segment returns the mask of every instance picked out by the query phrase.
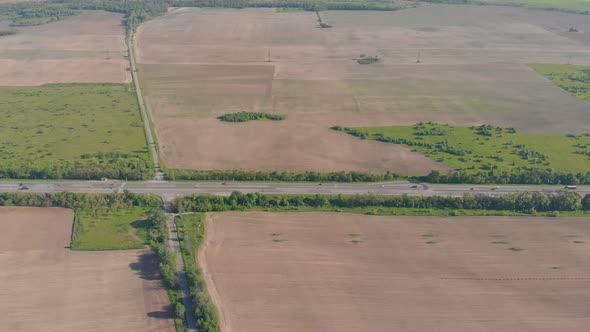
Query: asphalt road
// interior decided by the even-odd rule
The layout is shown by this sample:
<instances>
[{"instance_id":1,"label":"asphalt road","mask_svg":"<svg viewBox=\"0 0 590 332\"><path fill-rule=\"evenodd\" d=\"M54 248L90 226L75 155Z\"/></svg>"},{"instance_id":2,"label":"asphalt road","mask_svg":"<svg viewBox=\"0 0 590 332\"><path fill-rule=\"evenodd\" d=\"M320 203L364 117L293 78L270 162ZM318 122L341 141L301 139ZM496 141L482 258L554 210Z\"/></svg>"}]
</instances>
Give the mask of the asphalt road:
<instances>
[{"instance_id":1,"label":"asphalt road","mask_svg":"<svg viewBox=\"0 0 590 332\"><path fill-rule=\"evenodd\" d=\"M486 185L470 185L416 184L408 182L364 183L279 183L272 182L264 183L236 182L179 182L157 181L135 182L107 181L69 181L55 182L29 181L25 182L13 181L1 181L0 186L0 192L30 192L41 193L65 191L79 193L111 193L126 190L136 193L152 194L160 196L168 200L178 196L193 194L229 195L233 191L239 191L244 193L255 192L271 194L345 194L349 195L360 194L393 195L450 196L460 196L466 193L479 193L491 195L498 195L522 191L533 192L542 192L563 190L564 186L543 186L521 185L500 186ZM590 193L590 186L580 186L574 191L584 194Z\"/></svg>"}]
</instances>

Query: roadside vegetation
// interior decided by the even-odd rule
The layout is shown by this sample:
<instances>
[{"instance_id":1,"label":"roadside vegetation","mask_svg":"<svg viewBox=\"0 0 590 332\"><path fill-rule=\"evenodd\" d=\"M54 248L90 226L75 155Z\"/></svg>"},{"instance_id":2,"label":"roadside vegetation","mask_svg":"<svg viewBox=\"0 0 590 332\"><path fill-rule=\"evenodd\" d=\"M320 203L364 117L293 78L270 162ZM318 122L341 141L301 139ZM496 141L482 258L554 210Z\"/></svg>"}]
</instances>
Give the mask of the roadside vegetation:
<instances>
[{"instance_id":1,"label":"roadside vegetation","mask_svg":"<svg viewBox=\"0 0 590 332\"><path fill-rule=\"evenodd\" d=\"M335 172L323 173L310 171L298 173L294 172L270 172L256 171L234 170L195 170L173 169L166 169L166 177L171 180L211 181L271 181L294 182L368 182L391 181L401 178L395 174L388 172L380 174L357 172Z\"/></svg>"},{"instance_id":2,"label":"roadside vegetation","mask_svg":"<svg viewBox=\"0 0 590 332\"><path fill-rule=\"evenodd\" d=\"M376 140L380 142L405 145L426 156L454 168L456 172L446 176L436 172L420 179L429 182L484 183L543 184L585 184L590 182L590 134L578 135L527 134L518 133L512 128L503 128L486 125L471 127L464 127L444 125L429 122L408 126L396 126L359 128L331 127L335 130L341 131L362 139Z\"/></svg>"},{"instance_id":3,"label":"roadside vegetation","mask_svg":"<svg viewBox=\"0 0 590 332\"><path fill-rule=\"evenodd\" d=\"M590 66L560 65L535 64L529 66L550 80L555 84L581 100L590 100Z\"/></svg>"},{"instance_id":4,"label":"roadside vegetation","mask_svg":"<svg viewBox=\"0 0 590 332\"><path fill-rule=\"evenodd\" d=\"M187 280L190 289L192 302L195 309L195 314L197 321L197 330L205 332L219 332L218 317L215 307L207 291L207 287L201 271L197 263L199 249L205 237L204 214L190 214L176 217L176 221Z\"/></svg>"},{"instance_id":5,"label":"roadside vegetation","mask_svg":"<svg viewBox=\"0 0 590 332\"><path fill-rule=\"evenodd\" d=\"M220 120L226 122L243 122L259 120L272 120L277 121L286 119L286 115L264 113L258 112L239 112L237 113L229 113L216 117Z\"/></svg>"},{"instance_id":6,"label":"roadside vegetation","mask_svg":"<svg viewBox=\"0 0 590 332\"><path fill-rule=\"evenodd\" d=\"M0 87L0 174L0 178L41 179L98 179L102 177L118 179L139 180L152 178L154 172L147 146L135 95L130 85L126 84L51 84L42 86L26 87Z\"/></svg>"},{"instance_id":7,"label":"roadside vegetation","mask_svg":"<svg viewBox=\"0 0 590 332\"><path fill-rule=\"evenodd\" d=\"M412 215L469 215L473 211L474 215L484 215L485 211L493 212L486 215L523 215L537 215L558 216L562 212L573 213L590 211L590 194L583 197L574 192L568 191L558 192L523 192L499 196L477 195L468 194L461 197L427 196L417 196L339 195L271 195L256 193L243 194L237 191L226 197L211 195L190 195L178 198L173 203L173 209L179 213L190 212L203 212L237 210L293 211L308 210L359 212L370 214L376 214L380 211L388 215L402 215L394 209L406 209L401 211ZM433 210L444 210L440 214Z\"/></svg>"}]
</instances>

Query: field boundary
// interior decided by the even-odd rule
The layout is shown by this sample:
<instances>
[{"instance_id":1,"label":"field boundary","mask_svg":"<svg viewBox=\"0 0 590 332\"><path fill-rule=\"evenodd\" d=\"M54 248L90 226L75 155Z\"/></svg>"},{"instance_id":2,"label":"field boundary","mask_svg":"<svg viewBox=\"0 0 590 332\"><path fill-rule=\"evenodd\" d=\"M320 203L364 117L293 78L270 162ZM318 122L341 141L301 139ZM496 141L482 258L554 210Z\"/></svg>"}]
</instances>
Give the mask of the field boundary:
<instances>
[{"instance_id":1,"label":"field boundary","mask_svg":"<svg viewBox=\"0 0 590 332\"><path fill-rule=\"evenodd\" d=\"M205 280L204 273L197 262L205 239L204 213L192 213L183 215L176 215L174 222L179 224L178 232L180 233L179 242L182 258L184 261L185 271L189 285L191 297L194 304L198 330L205 332L220 332L219 319L219 310L215 307L215 303L209 293Z\"/></svg>"},{"instance_id":2,"label":"field boundary","mask_svg":"<svg viewBox=\"0 0 590 332\"><path fill-rule=\"evenodd\" d=\"M155 135L149 118L147 113L143 96L139 80L137 76L137 69L135 59L135 54L133 44L134 30L129 28L127 42L130 68L133 84L135 88L136 95L144 126L144 130L151 154L155 172L154 180L164 180L164 174L160 166L160 160L158 152L157 144L154 138Z\"/></svg>"}]
</instances>

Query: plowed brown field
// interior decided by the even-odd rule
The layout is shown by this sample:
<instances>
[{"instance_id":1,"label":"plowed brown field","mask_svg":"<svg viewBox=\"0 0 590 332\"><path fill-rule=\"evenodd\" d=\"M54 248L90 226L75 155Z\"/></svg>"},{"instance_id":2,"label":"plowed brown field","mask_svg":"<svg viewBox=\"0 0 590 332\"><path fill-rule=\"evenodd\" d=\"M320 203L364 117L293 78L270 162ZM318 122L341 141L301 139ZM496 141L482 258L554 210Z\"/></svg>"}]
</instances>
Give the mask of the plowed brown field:
<instances>
[{"instance_id":1,"label":"plowed brown field","mask_svg":"<svg viewBox=\"0 0 590 332\"><path fill-rule=\"evenodd\" d=\"M148 105L153 115L164 161L170 168L277 170L320 170L392 171L404 174L422 174L432 169L447 170L444 166L398 146L360 140L330 131L332 125L355 126L404 125L426 120L459 125L490 124L511 127L523 132L565 133L590 131L590 113L586 104L571 96L528 67L528 63L565 63L590 64L590 25L587 16L488 6L425 5L417 8L393 12L328 11L320 14L334 28L318 30L315 13L281 13L271 9L180 9L141 25L136 38L139 72ZM223 123L214 118L221 114L240 111L257 111L284 114L289 118L281 122ZM378 54L382 61L371 65L359 65L353 60L361 54ZM568 33L569 26L576 26L580 33Z\"/></svg>"},{"instance_id":2,"label":"plowed brown field","mask_svg":"<svg viewBox=\"0 0 590 332\"><path fill-rule=\"evenodd\" d=\"M590 225L585 218L552 218L465 217L455 218L415 217L387 217L334 213L293 213L238 212L211 214L206 223L206 240L198 259L204 270L208 288L219 310L223 332L238 331L402 331L406 332L441 331L520 331L587 331L590 320Z\"/></svg>"},{"instance_id":3,"label":"plowed brown field","mask_svg":"<svg viewBox=\"0 0 590 332\"><path fill-rule=\"evenodd\" d=\"M97 11L91 11L56 22L38 26L14 28L18 34L0 37L0 85L7 86L22 86L39 85L49 83L115 83L130 82L130 75L128 71L128 62L125 56L127 52L125 41L125 29L121 23L123 16L119 14ZM8 22L0 22L1 26Z\"/></svg>"},{"instance_id":4,"label":"plowed brown field","mask_svg":"<svg viewBox=\"0 0 590 332\"><path fill-rule=\"evenodd\" d=\"M140 250L97 252L75 252L66 248L70 243L73 214L71 210L56 208L24 208L0 207L0 300L0 330L16 332L55 331L65 332L82 331L129 332L134 331L175 332L173 320L170 316L168 298L157 273L157 267L152 253Z\"/></svg>"}]
</instances>

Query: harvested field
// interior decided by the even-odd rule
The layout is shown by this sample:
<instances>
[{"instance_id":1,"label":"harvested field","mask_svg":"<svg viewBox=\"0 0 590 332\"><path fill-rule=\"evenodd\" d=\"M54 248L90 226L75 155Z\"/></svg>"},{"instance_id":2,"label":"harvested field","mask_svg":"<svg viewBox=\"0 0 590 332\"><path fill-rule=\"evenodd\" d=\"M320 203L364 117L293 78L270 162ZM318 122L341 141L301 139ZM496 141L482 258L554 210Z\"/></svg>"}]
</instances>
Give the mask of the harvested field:
<instances>
[{"instance_id":1,"label":"harvested field","mask_svg":"<svg viewBox=\"0 0 590 332\"><path fill-rule=\"evenodd\" d=\"M454 218L419 217L388 217L327 213L236 213L212 213L206 223L206 241L199 257L211 295L220 310L222 331L417 331L586 331L590 318L590 224L583 218L458 217Z\"/></svg>"},{"instance_id":2,"label":"harvested field","mask_svg":"<svg viewBox=\"0 0 590 332\"><path fill-rule=\"evenodd\" d=\"M585 15L551 13L508 7L441 5L426 5L416 8L393 12L322 11L323 20L332 25L331 29L318 29L315 14L307 12L284 13L271 9L180 9L141 25L135 40L145 97L154 119L164 161L169 168L271 170L299 171L308 170L326 171L339 170L382 172L387 170L403 174L422 174L432 169L447 170L444 166L399 146L355 140L331 133L328 128L333 125L352 126L411 125L421 121L466 125L489 124L514 128L525 133L581 133L590 131L590 113L585 102L577 100L526 65L530 63L561 63L590 64L590 23ZM227 124L216 120L216 115L241 111L286 114L287 120L276 123ZM381 60L373 65L359 65L353 60L361 54L378 55ZM573 24L579 33L566 32Z\"/></svg>"},{"instance_id":3,"label":"harvested field","mask_svg":"<svg viewBox=\"0 0 590 332\"><path fill-rule=\"evenodd\" d=\"M153 254L143 250L96 252L75 252L66 248L70 243L73 214L71 210L56 208L28 208L0 207L0 299L0 311L4 317L0 321L0 330L5 331L139 331L175 332L173 320L168 311L168 298L157 273L157 266Z\"/></svg>"},{"instance_id":4,"label":"harvested field","mask_svg":"<svg viewBox=\"0 0 590 332\"><path fill-rule=\"evenodd\" d=\"M126 57L127 49L125 42L125 30L121 23L123 16L119 14L97 11L92 11L73 16L57 22L36 26L15 28L17 34L0 38L0 85L9 86L21 86L40 85L48 83L122 83L131 81Z\"/></svg>"}]
</instances>

